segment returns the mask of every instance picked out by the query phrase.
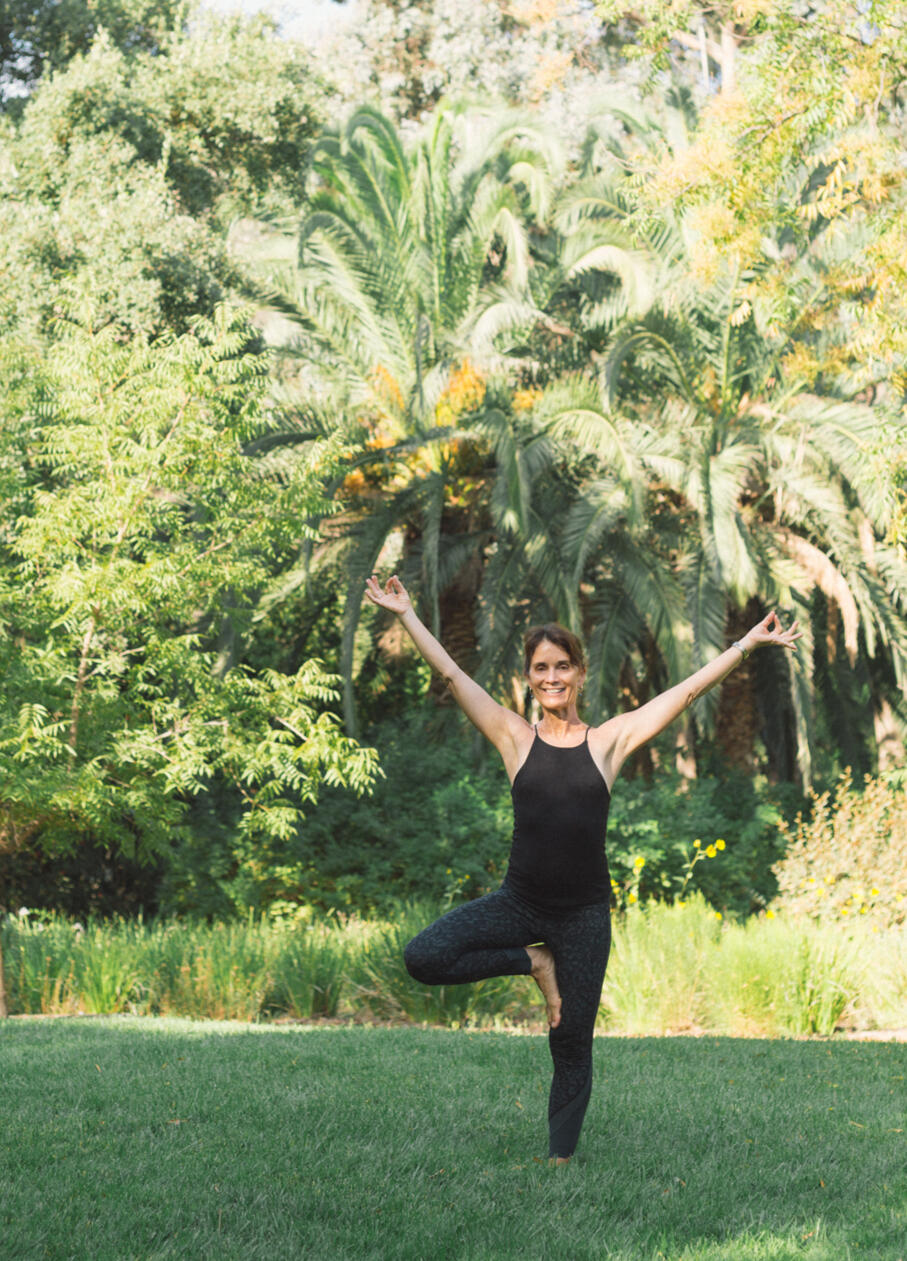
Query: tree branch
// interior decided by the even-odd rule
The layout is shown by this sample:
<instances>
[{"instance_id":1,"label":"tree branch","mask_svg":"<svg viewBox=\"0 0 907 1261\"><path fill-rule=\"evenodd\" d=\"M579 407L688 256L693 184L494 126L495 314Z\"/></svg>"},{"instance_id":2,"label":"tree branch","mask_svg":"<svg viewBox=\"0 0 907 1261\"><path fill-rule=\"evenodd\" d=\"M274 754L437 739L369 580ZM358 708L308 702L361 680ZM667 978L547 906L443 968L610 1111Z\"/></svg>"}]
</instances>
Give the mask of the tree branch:
<instances>
[{"instance_id":1,"label":"tree branch","mask_svg":"<svg viewBox=\"0 0 907 1261\"><path fill-rule=\"evenodd\" d=\"M95 605L82 642L79 665L71 709L68 745L71 759L75 761L81 697L85 687L88 674L88 657L93 640L101 606Z\"/></svg>"}]
</instances>

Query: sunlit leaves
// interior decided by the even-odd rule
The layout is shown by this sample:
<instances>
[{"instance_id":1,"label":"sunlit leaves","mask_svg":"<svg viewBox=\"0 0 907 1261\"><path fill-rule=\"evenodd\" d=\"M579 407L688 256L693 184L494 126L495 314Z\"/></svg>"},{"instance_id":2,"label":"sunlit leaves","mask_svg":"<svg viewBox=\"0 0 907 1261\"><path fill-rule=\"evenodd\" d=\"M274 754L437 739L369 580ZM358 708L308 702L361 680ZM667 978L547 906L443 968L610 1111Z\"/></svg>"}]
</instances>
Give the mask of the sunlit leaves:
<instances>
[{"instance_id":1,"label":"sunlit leaves","mask_svg":"<svg viewBox=\"0 0 907 1261\"><path fill-rule=\"evenodd\" d=\"M288 835L322 781L365 788L373 772L373 758L341 735L328 711L336 697L336 681L315 661L290 674L248 669L237 654L237 637L252 624L262 592L296 561L301 545L315 536L309 521L330 511L318 488L339 453L330 440L295 446L275 465L272 453L247 454L246 445L275 427L264 404L267 366L244 319L220 310L191 335L149 343L123 343L112 329L96 335L74 326L60 330L53 356L13 349L6 357L13 371L23 353L31 360L33 396L43 400L38 425L29 413L29 389L16 394L3 431L4 468L18 456L23 473L19 493L7 501L0 524L3 705L0 711L0 829L9 844L36 831L45 848L65 847L88 835L117 848L147 853L174 838L190 799L218 782L239 797L239 827L251 834Z\"/></svg>"}]
</instances>

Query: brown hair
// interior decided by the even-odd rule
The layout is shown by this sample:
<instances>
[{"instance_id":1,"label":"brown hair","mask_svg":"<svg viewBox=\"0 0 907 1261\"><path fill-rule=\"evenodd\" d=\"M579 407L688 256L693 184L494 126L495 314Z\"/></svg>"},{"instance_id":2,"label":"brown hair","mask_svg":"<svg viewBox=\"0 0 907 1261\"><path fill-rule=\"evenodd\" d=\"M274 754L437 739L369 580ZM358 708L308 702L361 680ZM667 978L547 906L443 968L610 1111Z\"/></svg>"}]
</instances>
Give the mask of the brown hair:
<instances>
[{"instance_id":1,"label":"brown hair","mask_svg":"<svg viewBox=\"0 0 907 1261\"><path fill-rule=\"evenodd\" d=\"M585 668L584 650L578 637L566 628L556 623L548 623L531 628L526 634L524 640L524 673L528 676L535 651L542 642L548 641L564 651L572 664L580 669Z\"/></svg>"}]
</instances>

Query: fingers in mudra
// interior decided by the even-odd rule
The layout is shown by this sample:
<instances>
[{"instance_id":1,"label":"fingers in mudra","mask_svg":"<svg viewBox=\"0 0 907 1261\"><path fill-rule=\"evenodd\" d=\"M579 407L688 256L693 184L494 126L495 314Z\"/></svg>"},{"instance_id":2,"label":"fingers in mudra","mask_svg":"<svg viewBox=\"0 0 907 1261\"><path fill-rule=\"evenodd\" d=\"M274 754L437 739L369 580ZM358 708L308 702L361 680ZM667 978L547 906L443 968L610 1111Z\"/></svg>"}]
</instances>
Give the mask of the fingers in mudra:
<instances>
[{"instance_id":1,"label":"fingers in mudra","mask_svg":"<svg viewBox=\"0 0 907 1261\"><path fill-rule=\"evenodd\" d=\"M764 643L777 645L795 649L797 640L801 637L803 632L798 629L798 623L796 619L786 631L776 611L771 611L754 630L754 635Z\"/></svg>"},{"instance_id":2,"label":"fingers in mudra","mask_svg":"<svg viewBox=\"0 0 907 1261\"><path fill-rule=\"evenodd\" d=\"M366 579L366 595L374 604L395 612L402 612L410 603L408 594L397 576L393 575L383 588L375 574Z\"/></svg>"}]
</instances>

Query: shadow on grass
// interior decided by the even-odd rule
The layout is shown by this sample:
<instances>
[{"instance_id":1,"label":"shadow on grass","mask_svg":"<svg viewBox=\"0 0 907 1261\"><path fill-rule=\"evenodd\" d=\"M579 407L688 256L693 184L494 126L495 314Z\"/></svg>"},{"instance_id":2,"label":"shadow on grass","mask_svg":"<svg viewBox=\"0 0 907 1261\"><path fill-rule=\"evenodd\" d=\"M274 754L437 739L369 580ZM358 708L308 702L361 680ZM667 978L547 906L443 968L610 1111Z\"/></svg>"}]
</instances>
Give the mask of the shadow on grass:
<instances>
[{"instance_id":1,"label":"shadow on grass","mask_svg":"<svg viewBox=\"0 0 907 1261\"><path fill-rule=\"evenodd\" d=\"M837 1261L850 1256L895 1261L907 1257L907 1045L791 1042L723 1039L596 1039L593 1095L579 1152L569 1167L551 1171L544 1159L549 1060L545 1038L411 1028L299 1028L104 1017L96 1020L8 1021L0 1025L0 1255L11 1257L413 1258L663 1258L678 1261L804 1257Z\"/></svg>"}]
</instances>

